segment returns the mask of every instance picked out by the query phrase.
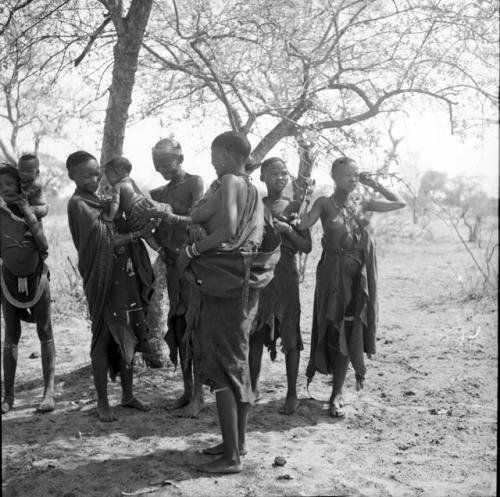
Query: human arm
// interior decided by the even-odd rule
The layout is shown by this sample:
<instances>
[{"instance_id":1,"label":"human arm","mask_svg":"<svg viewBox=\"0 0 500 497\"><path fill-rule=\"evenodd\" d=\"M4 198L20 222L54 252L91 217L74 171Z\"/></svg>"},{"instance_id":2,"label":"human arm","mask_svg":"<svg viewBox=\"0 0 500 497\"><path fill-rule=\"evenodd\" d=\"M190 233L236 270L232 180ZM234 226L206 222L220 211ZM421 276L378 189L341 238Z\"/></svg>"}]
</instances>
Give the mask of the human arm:
<instances>
[{"instance_id":1,"label":"human arm","mask_svg":"<svg viewBox=\"0 0 500 497\"><path fill-rule=\"evenodd\" d=\"M40 219L48 214L48 204L44 203L46 204L40 205L32 205L30 206L31 210L38 220L39 219Z\"/></svg>"},{"instance_id":2,"label":"human arm","mask_svg":"<svg viewBox=\"0 0 500 497\"><path fill-rule=\"evenodd\" d=\"M387 212L397 210L403 208L406 204L400 196L386 188L382 185L368 176L361 173L358 180L363 184L382 194L385 198L385 200L375 199L370 199L362 204L362 211L383 212Z\"/></svg>"},{"instance_id":3,"label":"human arm","mask_svg":"<svg viewBox=\"0 0 500 497\"><path fill-rule=\"evenodd\" d=\"M49 208L48 205L47 200L41 188L41 185L37 183L33 183L30 185L25 186L22 190L22 195L28 202L32 211L38 219L45 217L48 213Z\"/></svg>"},{"instance_id":4,"label":"human arm","mask_svg":"<svg viewBox=\"0 0 500 497\"><path fill-rule=\"evenodd\" d=\"M214 228L208 236L196 243L197 250L200 252L205 252L217 247L222 243L227 241L236 234L238 225L238 202L240 193L245 185L241 182L241 178L232 174L226 174L221 179L221 186L215 195L208 201L203 204L203 207L209 208L210 212L204 209L203 212L197 212L201 209L192 212L193 222L204 222L198 218L198 214L203 215L206 219L204 221L217 219Z\"/></svg>"},{"instance_id":5,"label":"human arm","mask_svg":"<svg viewBox=\"0 0 500 497\"><path fill-rule=\"evenodd\" d=\"M45 235L43 231L42 223L33 212L28 202L25 198L20 196L15 203L19 208L23 215L25 219L29 229L33 236L33 238L38 249L42 254L47 253L48 249L48 243Z\"/></svg>"},{"instance_id":6,"label":"human arm","mask_svg":"<svg viewBox=\"0 0 500 497\"><path fill-rule=\"evenodd\" d=\"M310 211L304 214L300 220L298 227L299 230L305 230L311 228L317 221L320 217L323 210L323 205L327 197L319 197L314 203Z\"/></svg>"},{"instance_id":7,"label":"human arm","mask_svg":"<svg viewBox=\"0 0 500 497\"><path fill-rule=\"evenodd\" d=\"M136 241L140 238L148 238L153 235L156 224L152 222L148 222L144 227L139 230L135 231L131 231L127 233L115 233L112 237L112 242L114 247L122 246Z\"/></svg>"},{"instance_id":8,"label":"human arm","mask_svg":"<svg viewBox=\"0 0 500 497\"><path fill-rule=\"evenodd\" d=\"M116 216L120 207L120 188L118 184L114 184L116 185L111 185L109 193L110 195L110 200L103 203L107 207L107 212L105 212L104 217L109 220L113 220Z\"/></svg>"},{"instance_id":9,"label":"human arm","mask_svg":"<svg viewBox=\"0 0 500 497\"><path fill-rule=\"evenodd\" d=\"M310 253L312 246L311 239L309 230L300 231L296 229L290 224L279 219L274 219L274 226L282 235L287 237L292 243L298 251L305 253Z\"/></svg>"}]
</instances>

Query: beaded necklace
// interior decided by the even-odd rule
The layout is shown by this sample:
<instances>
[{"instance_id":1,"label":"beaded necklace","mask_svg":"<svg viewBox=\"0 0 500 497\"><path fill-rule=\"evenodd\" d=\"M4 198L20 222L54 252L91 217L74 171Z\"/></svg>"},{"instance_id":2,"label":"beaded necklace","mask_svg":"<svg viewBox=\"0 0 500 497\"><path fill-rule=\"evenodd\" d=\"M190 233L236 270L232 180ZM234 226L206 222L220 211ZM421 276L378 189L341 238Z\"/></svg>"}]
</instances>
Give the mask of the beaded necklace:
<instances>
[{"instance_id":1,"label":"beaded necklace","mask_svg":"<svg viewBox=\"0 0 500 497\"><path fill-rule=\"evenodd\" d=\"M342 216L346 232L343 238L345 238L345 242L350 245L351 241L353 240L360 241L361 236L358 225L356 221L356 206L354 201L351 196L348 196L345 202L339 205L336 200L333 194L331 197L333 205L339 212Z\"/></svg>"}]
</instances>

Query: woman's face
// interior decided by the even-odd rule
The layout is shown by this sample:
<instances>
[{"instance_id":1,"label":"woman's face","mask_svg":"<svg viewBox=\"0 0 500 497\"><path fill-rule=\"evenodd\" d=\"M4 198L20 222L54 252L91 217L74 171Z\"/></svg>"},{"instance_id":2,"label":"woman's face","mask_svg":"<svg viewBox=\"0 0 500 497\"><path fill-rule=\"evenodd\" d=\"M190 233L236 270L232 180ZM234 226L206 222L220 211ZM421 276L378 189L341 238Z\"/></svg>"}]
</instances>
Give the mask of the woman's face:
<instances>
[{"instance_id":1,"label":"woman's face","mask_svg":"<svg viewBox=\"0 0 500 497\"><path fill-rule=\"evenodd\" d=\"M267 167L264 172L261 176L261 178L265 183L268 191L272 190L281 192L287 184L288 180L288 171L285 164L281 162L276 161Z\"/></svg>"},{"instance_id":2,"label":"woman's face","mask_svg":"<svg viewBox=\"0 0 500 497\"><path fill-rule=\"evenodd\" d=\"M69 176L75 183L79 189L89 193L95 193L98 189L101 176L98 163L93 159L86 160L87 161L72 167Z\"/></svg>"},{"instance_id":3,"label":"woman's face","mask_svg":"<svg viewBox=\"0 0 500 497\"><path fill-rule=\"evenodd\" d=\"M350 193L356 188L358 181L359 174L359 170L357 165L354 161L336 166L332 174L332 176L338 188Z\"/></svg>"},{"instance_id":4,"label":"woman's face","mask_svg":"<svg viewBox=\"0 0 500 497\"><path fill-rule=\"evenodd\" d=\"M16 178L9 174L2 174L0 177L0 195L4 200L4 201L8 203L18 198L19 190L19 184Z\"/></svg>"},{"instance_id":5,"label":"woman's face","mask_svg":"<svg viewBox=\"0 0 500 497\"><path fill-rule=\"evenodd\" d=\"M181 156L172 154L153 154L153 161L156 171L160 173L166 181L171 181L179 172L182 161Z\"/></svg>"}]
</instances>

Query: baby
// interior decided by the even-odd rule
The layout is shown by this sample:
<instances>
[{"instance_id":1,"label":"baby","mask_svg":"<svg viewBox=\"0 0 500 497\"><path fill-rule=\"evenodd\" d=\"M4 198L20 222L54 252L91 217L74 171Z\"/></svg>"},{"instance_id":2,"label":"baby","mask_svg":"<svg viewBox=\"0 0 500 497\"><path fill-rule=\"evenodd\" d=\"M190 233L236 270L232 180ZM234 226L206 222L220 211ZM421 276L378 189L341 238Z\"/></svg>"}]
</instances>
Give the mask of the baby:
<instances>
[{"instance_id":1,"label":"baby","mask_svg":"<svg viewBox=\"0 0 500 497\"><path fill-rule=\"evenodd\" d=\"M124 157L116 157L107 162L104 166L104 174L110 185L111 201L108 212L106 216L108 220L113 220L120 209L123 211L136 230L144 227L150 220L143 217L138 211L149 208L153 206L129 176L132 166L129 160ZM148 237L146 241L150 247L157 251L161 248L153 237Z\"/></svg>"},{"instance_id":2,"label":"baby","mask_svg":"<svg viewBox=\"0 0 500 497\"><path fill-rule=\"evenodd\" d=\"M20 182L21 194L27 201L36 217L39 219L46 216L48 212L48 205L44 194L43 194L39 171L39 160L34 154L23 154L18 161L18 167Z\"/></svg>"}]
</instances>

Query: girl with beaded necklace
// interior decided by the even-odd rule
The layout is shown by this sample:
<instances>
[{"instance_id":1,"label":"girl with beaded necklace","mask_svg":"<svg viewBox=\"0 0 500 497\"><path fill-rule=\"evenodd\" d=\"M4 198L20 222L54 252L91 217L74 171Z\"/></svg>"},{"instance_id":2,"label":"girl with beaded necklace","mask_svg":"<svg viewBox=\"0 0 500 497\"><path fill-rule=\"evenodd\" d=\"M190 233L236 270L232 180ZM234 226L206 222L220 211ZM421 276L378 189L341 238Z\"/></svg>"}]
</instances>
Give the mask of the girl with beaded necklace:
<instances>
[{"instance_id":1,"label":"girl with beaded necklace","mask_svg":"<svg viewBox=\"0 0 500 497\"><path fill-rule=\"evenodd\" d=\"M335 190L330 197L322 196L315 201L311 210L301 218L300 229L311 228L320 218L323 230L322 244L323 252L317 268L310 356L306 373L309 385L316 371L326 374L333 373L333 383L330 401L330 414L334 417L344 417L342 408L344 404L342 391L349 363L351 363L355 372L357 390L363 388L365 374L364 353L370 358L375 352L377 317L378 310L376 289L377 271L374 241L366 227L367 222L363 217L364 212L388 212L402 208L406 205L399 196L372 179L365 173L360 173L355 160L343 156L333 162L331 174L335 184ZM354 194L358 181L381 194L384 198L355 201Z\"/></svg>"}]
</instances>

